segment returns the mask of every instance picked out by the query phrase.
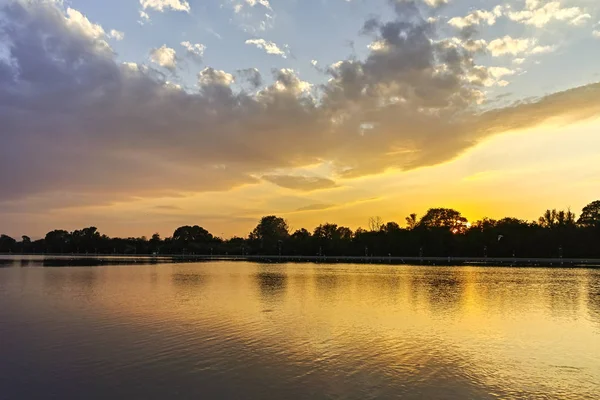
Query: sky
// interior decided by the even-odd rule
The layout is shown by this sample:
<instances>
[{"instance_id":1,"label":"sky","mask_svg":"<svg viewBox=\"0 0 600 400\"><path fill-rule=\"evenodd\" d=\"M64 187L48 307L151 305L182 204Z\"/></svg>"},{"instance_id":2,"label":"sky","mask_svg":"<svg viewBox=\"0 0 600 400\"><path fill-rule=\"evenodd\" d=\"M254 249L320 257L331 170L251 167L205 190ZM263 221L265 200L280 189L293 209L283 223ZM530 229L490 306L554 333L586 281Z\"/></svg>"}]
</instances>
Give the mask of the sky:
<instances>
[{"instance_id":1,"label":"sky","mask_svg":"<svg viewBox=\"0 0 600 400\"><path fill-rule=\"evenodd\" d=\"M354 228L367 226L370 215L401 223L409 213L424 214L429 207L453 207L470 219L512 217L534 220L548 208L570 208L576 212L600 196L600 7L598 0L201 0L0 0L0 232L13 236L43 237L51 229L75 230L91 225L111 236L171 235L177 226L197 224L222 237L245 236L265 214L283 216L294 229L332 222Z\"/></svg>"}]
</instances>

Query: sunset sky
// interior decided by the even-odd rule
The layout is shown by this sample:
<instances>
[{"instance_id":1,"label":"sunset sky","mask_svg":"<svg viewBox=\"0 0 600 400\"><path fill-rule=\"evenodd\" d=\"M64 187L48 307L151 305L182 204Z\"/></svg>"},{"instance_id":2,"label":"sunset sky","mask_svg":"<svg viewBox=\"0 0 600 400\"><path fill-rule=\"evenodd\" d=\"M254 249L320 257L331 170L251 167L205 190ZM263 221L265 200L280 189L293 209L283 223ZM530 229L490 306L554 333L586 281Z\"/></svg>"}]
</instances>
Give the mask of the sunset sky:
<instances>
[{"instance_id":1,"label":"sunset sky","mask_svg":"<svg viewBox=\"0 0 600 400\"><path fill-rule=\"evenodd\" d=\"M41 237L51 229L73 230L92 225L110 236L170 235L178 225L200 225L219 236L246 235L264 214L283 216L294 229L332 222L355 228L368 225L369 215L400 222L412 211L421 215L430 207L453 207L472 221L486 216L536 219L547 208L572 208L576 213L600 195L600 1L596 0L145 0L0 0L0 233Z\"/></svg>"}]
</instances>

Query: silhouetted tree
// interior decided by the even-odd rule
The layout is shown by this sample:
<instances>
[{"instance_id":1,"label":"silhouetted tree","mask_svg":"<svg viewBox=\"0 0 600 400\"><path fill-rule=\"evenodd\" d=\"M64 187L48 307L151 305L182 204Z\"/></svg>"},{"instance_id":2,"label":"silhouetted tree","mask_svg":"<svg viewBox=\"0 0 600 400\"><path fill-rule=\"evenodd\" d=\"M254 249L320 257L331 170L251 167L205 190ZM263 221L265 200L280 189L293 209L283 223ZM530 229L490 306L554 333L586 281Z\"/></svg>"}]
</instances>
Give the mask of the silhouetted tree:
<instances>
[{"instance_id":1,"label":"silhouetted tree","mask_svg":"<svg viewBox=\"0 0 600 400\"><path fill-rule=\"evenodd\" d=\"M600 228L600 199L589 204L584 207L580 216L577 222L579 226L587 228Z\"/></svg>"},{"instance_id":2,"label":"silhouetted tree","mask_svg":"<svg viewBox=\"0 0 600 400\"><path fill-rule=\"evenodd\" d=\"M0 252L12 252L14 249L17 243L15 239L9 236L3 234L1 235L0 236Z\"/></svg>"},{"instance_id":3,"label":"silhouetted tree","mask_svg":"<svg viewBox=\"0 0 600 400\"><path fill-rule=\"evenodd\" d=\"M418 225L425 228L445 228L449 230L453 233L464 233L464 232L468 226L468 220L460 214L462 213L455 210L446 208L430 208L427 212L421 219Z\"/></svg>"},{"instance_id":4,"label":"silhouetted tree","mask_svg":"<svg viewBox=\"0 0 600 400\"><path fill-rule=\"evenodd\" d=\"M375 232L373 231L378 231L382 228L383 222L382 218L378 216L374 216L376 217L370 217L369 220L369 227L370 231Z\"/></svg>"},{"instance_id":5,"label":"silhouetted tree","mask_svg":"<svg viewBox=\"0 0 600 400\"><path fill-rule=\"evenodd\" d=\"M444 208L432 208L418 221L415 213L407 218L407 229L403 229L395 222L382 223L378 217L370 219L370 230L359 228L353 233L351 229L331 223L319 225L312 234L306 229L299 229L290 235L288 225L283 218L272 216L263 217L247 239L235 237L225 241L215 236L200 226L183 226L176 229L172 238L162 239L157 232L148 241L144 236L136 238L111 238L99 232L95 226L69 232L65 230L54 230L46 234L44 239L34 240L24 235L19 242L6 235L0 235L0 252L65 253L75 253L96 252L102 254L190 253L203 254L279 254L313 255L320 254L332 255L383 256L451 256L530 257L600 257L600 201L595 201L585 206L578 221L571 210L547 209L536 223L515 218L505 218L498 220L483 218L469 226L467 220L456 210Z\"/></svg>"},{"instance_id":6,"label":"silhouetted tree","mask_svg":"<svg viewBox=\"0 0 600 400\"><path fill-rule=\"evenodd\" d=\"M47 233L45 237L45 240L47 251L58 253L70 252L69 246L71 239L71 235L65 230L54 230Z\"/></svg>"},{"instance_id":7,"label":"silhouetted tree","mask_svg":"<svg viewBox=\"0 0 600 400\"><path fill-rule=\"evenodd\" d=\"M411 230L417 227L418 223L417 213L413 213L406 217L407 227L410 231Z\"/></svg>"},{"instance_id":8,"label":"silhouetted tree","mask_svg":"<svg viewBox=\"0 0 600 400\"><path fill-rule=\"evenodd\" d=\"M282 218L275 216L264 216L254 230L250 233L249 238L252 244L254 251L261 253L277 254L283 243L289 236L289 228L287 222Z\"/></svg>"}]
</instances>

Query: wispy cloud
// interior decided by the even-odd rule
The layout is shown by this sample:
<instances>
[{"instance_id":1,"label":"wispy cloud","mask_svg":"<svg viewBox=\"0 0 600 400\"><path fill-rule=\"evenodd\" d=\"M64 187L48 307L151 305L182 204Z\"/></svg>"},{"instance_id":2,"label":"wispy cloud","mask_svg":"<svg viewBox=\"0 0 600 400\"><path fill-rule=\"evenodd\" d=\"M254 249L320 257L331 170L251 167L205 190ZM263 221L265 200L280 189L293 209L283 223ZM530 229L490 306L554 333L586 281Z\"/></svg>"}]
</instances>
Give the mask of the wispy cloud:
<instances>
[{"instance_id":1,"label":"wispy cloud","mask_svg":"<svg viewBox=\"0 0 600 400\"><path fill-rule=\"evenodd\" d=\"M278 55L284 58L287 58L287 53L283 50L275 43L271 41L267 41L264 39L250 39L245 41L245 44L253 45L260 49L264 50L267 54Z\"/></svg>"},{"instance_id":2,"label":"wispy cloud","mask_svg":"<svg viewBox=\"0 0 600 400\"><path fill-rule=\"evenodd\" d=\"M285 188L306 191L311 191L323 189L327 189L337 187L337 184L332 180L327 178L302 176L282 175L266 175L261 178L264 180Z\"/></svg>"},{"instance_id":3,"label":"wispy cloud","mask_svg":"<svg viewBox=\"0 0 600 400\"><path fill-rule=\"evenodd\" d=\"M206 46L200 43L194 44L188 41L184 41L180 43L187 51L188 54L196 58L201 59L204 54L205 49L206 51Z\"/></svg>"}]
</instances>

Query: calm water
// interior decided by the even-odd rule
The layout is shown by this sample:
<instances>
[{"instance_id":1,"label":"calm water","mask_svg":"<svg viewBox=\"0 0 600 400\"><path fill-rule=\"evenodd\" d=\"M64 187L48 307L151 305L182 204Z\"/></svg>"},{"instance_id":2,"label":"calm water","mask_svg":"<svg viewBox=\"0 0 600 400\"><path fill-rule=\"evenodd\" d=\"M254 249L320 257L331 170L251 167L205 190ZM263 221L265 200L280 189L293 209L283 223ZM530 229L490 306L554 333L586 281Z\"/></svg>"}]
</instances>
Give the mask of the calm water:
<instances>
[{"instance_id":1,"label":"calm water","mask_svg":"<svg viewBox=\"0 0 600 400\"><path fill-rule=\"evenodd\" d=\"M211 263L49 268L31 266L0 268L0 399L95 398L245 398L333 398L356 399L381 398L462 399L515 398L597 399L600 394L600 269L574 269L506 268L230 263Z\"/></svg>"}]
</instances>

